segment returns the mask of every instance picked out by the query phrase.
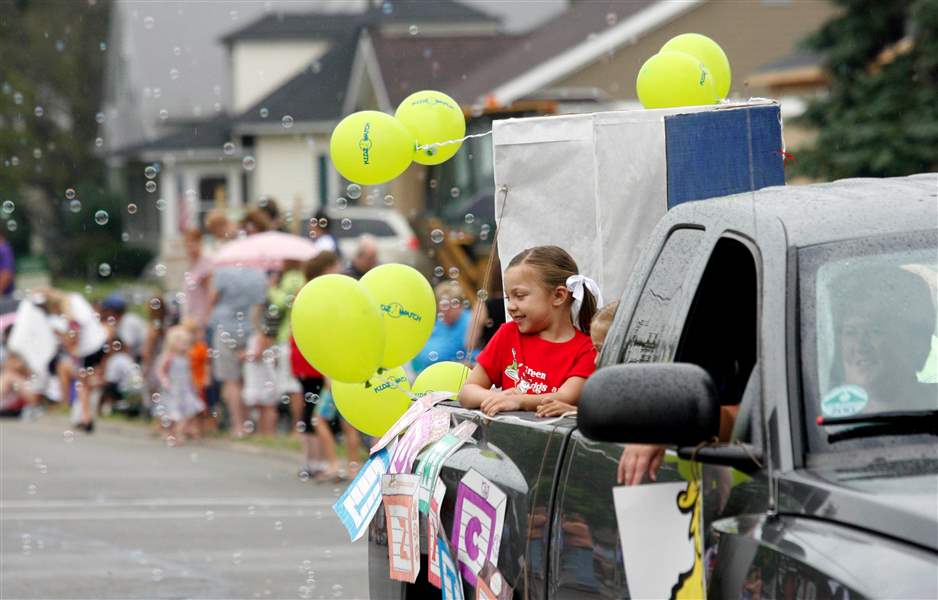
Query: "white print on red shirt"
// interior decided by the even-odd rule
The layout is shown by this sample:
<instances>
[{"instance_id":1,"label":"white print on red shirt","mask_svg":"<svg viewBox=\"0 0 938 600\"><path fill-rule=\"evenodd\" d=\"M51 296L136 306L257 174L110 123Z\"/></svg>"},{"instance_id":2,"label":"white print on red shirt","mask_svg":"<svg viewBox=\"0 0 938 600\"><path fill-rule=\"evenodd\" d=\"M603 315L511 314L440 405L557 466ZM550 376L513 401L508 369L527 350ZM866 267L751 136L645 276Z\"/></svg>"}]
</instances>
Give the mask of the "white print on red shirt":
<instances>
[{"instance_id":1,"label":"white print on red shirt","mask_svg":"<svg viewBox=\"0 0 938 600\"><path fill-rule=\"evenodd\" d=\"M547 373L536 370L518 362L516 349L512 348L512 354L513 360L511 364L505 368L504 372L505 376L515 382L515 386L521 393L540 394L547 392L549 386L544 382L547 378ZM558 387L551 387L551 393L556 392Z\"/></svg>"}]
</instances>

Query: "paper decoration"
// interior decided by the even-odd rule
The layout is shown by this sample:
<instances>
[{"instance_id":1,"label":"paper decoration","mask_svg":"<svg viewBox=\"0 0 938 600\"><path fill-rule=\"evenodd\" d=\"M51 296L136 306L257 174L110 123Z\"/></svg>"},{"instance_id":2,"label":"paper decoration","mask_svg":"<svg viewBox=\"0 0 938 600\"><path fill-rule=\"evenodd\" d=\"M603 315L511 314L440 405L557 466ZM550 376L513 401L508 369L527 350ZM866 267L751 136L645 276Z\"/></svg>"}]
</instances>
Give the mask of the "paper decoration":
<instances>
[{"instance_id":1,"label":"paper decoration","mask_svg":"<svg viewBox=\"0 0 938 600\"><path fill-rule=\"evenodd\" d=\"M414 460L419 452L426 446L437 441L445 435L449 429L450 419L450 413L437 409L431 409L420 416L407 431L400 440L391 459L390 473L410 473Z\"/></svg>"},{"instance_id":2,"label":"paper decoration","mask_svg":"<svg viewBox=\"0 0 938 600\"><path fill-rule=\"evenodd\" d=\"M428 581L437 588L441 588L441 570L439 554L439 547L436 540L442 528L440 526L440 508L444 499L446 490L445 484L438 477L431 500L427 522L428 574Z\"/></svg>"},{"instance_id":3,"label":"paper decoration","mask_svg":"<svg viewBox=\"0 0 938 600\"><path fill-rule=\"evenodd\" d=\"M414 422L418 417L438 403L449 398L450 394L447 392L433 392L423 396L415 398L414 402L392 427L371 447L370 453L374 454L389 444L395 438Z\"/></svg>"},{"instance_id":4,"label":"paper decoration","mask_svg":"<svg viewBox=\"0 0 938 600\"><path fill-rule=\"evenodd\" d=\"M613 498L630 595L635 598L677 598L679 592L682 597L704 597L701 551L701 516L698 482L676 482L613 487Z\"/></svg>"},{"instance_id":5,"label":"paper decoration","mask_svg":"<svg viewBox=\"0 0 938 600\"><path fill-rule=\"evenodd\" d=\"M440 556L441 574L441 582L442 600L463 600L464 596L462 584L462 580L455 564L452 553L443 535L437 537L438 551Z\"/></svg>"},{"instance_id":6,"label":"paper decoration","mask_svg":"<svg viewBox=\"0 0 938 600\"><path fill-rule=\"evenodd\" d=\"M404 474L385 474L382 478L382 491L387 526L389 561L389 579L412 583L416 581L420 568L419 527L419 515L416 503L416 496L419 486L419 479L416 475Z\"/></svg>"},{"instance_id":7,"label":"paper decoration","mask_svg":"<svg viewBox=\"0 0 938 600\"><path fill-rule=\"evenodd\" d=\"M459 482L454 513L454 522L452 530L452 544L463 575L471 585L476 586L476 577L486 561L497 564L497 560L504 522L507 499L506 494L478 472L471 468Z\"/></svg>"},{"instance_id":8,"label":"paper decoration","mask_svg":"<svg viewBox=\"0 0 938 600\"><path fill-rule=\"evenodd\" d=\"M504 579L502 575L494 565L490 562L486 562L478 575L476 589L476 600L511 600L513 589Z\"/></svg>"},{"instance_id":9,"label":"paper decoration","mask_svg":"<svg viewBox=\"0 0 938 600\"><path fill-rule=\"evenodd\" d=\"M420 489L418 495L420 513L427 513L429 509L429 503L431 492L431 488L435 483L445 460L463 444L470 439L477 426L473 421L464 421L430 447L422 454L415 473L420 475Z\"/></svg>"},{"instance_id":10,"label":"paper decoration","mask_svg":"<svg viewBox=\"0 0 938 600\"><path fill-rule=\"evenodd\" d=\"M359 539L367 527L381 502L381 478L387 472L390 465L390 454L387 449L383 449L370 457L363 466L355 478L333 506L334 511L348 531L352 541Z\"/></svg>"}]
</instances>

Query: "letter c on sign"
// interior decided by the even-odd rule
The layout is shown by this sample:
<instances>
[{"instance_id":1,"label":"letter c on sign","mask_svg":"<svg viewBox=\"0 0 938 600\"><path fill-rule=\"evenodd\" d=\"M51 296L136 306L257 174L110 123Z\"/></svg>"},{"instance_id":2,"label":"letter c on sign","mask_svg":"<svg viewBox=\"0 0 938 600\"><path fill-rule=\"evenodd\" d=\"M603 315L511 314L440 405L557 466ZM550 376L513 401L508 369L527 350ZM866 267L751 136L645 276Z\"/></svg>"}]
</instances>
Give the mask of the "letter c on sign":
<instances>
[{"instance_id":1,"label":"letter c on sign","mask_svg":"<svg viewBox=\"0 0 938 600\"><path fill-rule=\"evenodd\" d=\"M475 537L481 533L482 526L480 520L477 518L472 518L466 527L465 535L466 543L466 549L469 556L470 560L475 561L479 553L479 549L475 541Z\"/></svg>"}]
</instances>

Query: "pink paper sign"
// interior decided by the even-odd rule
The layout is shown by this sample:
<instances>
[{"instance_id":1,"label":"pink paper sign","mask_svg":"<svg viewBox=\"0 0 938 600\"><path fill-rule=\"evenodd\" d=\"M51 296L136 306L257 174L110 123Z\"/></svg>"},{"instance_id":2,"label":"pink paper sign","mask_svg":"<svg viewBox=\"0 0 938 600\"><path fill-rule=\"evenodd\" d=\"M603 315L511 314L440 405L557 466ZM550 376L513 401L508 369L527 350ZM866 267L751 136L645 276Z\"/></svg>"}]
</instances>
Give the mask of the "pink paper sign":
<instances>
[{"instance_id":1,"label":"pink paper sign","mask_svg":"<svg viewBox=\"0 0 938 600\"><path fill-rule=\"evenodd\" d=\"M387 526L389 561L389 578L414 584L420 569L419 528L419 515L416 502L416 494L420 483L416 476L403 474L387 474L382 477L382 491Z\"/></svg>"},{"instance_id":2,"label":"pink paper sign","mask_svg":"<svg viewBox=\"0 0 938 600\"><path fill-rule=\"evenodd\" d=\"M402 437L396 448L391 461L390 473L410 473L417 454L427 445L435 442L448 432L450 423L450 416L448 412L438 409L431 409L420 416Z\"/></svg>"},{"instance_id":3,"label":"pink paper sign","mask_svg":"<svg viewBox=\"0 0 938 600\"><path fill-rule=\"evenodd\" d=\"M428 581L437 588L441 588L441 565L437 538L441 529L439 514L446 490L445 485L440 478L437 481L430 503L430 509L427 521L428 577Z\"/></svg>"},{"instance_id":4,"label":"pink paper sign","mask_svg":"<svg viewBox=\"0 0 938 600\"><path fill-rule=\"evenodd\" d=\"M507 501L507 496L491 482L471 468L461 480L458 486L452 533L452 545L463 576L471 585L476 586L476 577L486 561L497 564L498 555Z\"/></svg>"},{"instance_id":5,"label":"pink paper sign","mask_svg":"<svg viewBox=\"0 0 938 600\"><path fill-rule=\"evenodd\" d=\"M370 453L374 454L389 444L395 438L411 425L418 417L438 403L449 398L451 394L444 392L435 392L419 397L415 397L414 401L408 409L399 419L370 449Z\"/></svg>"}]
</instances>

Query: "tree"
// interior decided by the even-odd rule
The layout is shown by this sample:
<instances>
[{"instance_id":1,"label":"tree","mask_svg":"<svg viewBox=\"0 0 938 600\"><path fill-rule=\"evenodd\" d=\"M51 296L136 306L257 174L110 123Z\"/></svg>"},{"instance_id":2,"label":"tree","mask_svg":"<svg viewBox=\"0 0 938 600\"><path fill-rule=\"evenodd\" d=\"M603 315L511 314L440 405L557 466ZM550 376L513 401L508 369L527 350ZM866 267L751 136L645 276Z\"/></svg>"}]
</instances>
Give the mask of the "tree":
<instances>
[{"instance_id":1,"label":"tree","mask_svg":"<svg viewBox=\"0 0 938 600\"><path fill-rule=\"evenodd\" d=\"M803 116L804 121L820 131L814 147L800 152L797 165L800 172L809 176L829 179L864 176L898 176L938 169L938 0L834 0L844 10L806 40L806 46L820 53L830 78L829 94L812 102Z\"/></svg>"},{"instance_id":2,"label":"tree","mask_svg":"<svg viewBox=\"0 0 938 600\"><path fill-rule=\"evenodd\" d=\"M95 142L99 124L96 118L102 98L110 12L109 0L0 0L0 116L0 201L13 201L16 208L8 218L17 218L17 231L27 224L42 237L46 257L55 271L65 267L65 245L69 232L65 227L69 218L67 190L75 190L82 205L83 227L92 226L98 198L105 198L104 163L96 153Z\"/></svg>"}]
</instances>

